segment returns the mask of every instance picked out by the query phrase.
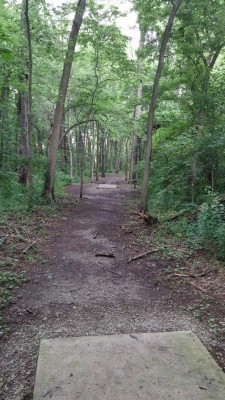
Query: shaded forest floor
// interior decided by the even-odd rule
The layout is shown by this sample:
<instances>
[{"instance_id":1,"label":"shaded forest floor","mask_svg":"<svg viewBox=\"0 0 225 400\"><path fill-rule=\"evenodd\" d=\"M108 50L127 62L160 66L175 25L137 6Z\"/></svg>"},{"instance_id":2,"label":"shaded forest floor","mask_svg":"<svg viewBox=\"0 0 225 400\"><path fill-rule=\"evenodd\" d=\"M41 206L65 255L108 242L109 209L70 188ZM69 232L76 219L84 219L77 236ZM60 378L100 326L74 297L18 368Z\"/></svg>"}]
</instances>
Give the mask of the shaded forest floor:
<instances>
[{"instance_id":1,"label":"shaded forest floor","mask_svg":"<svg viewBox=\"0 0 225 400\"><path fill-rule=\"evenodd\" d=\"M123 175L116 174L103 179L99 183L117 184L117 189L97 189L98 183L85 185L84 198L78 202L79 186L67 187L68 199L57 206L44 212L38 211L29 216L2 217L0 224L1 242L0 269L2 276L0 283L1 313L0 396L0 400L30 400L32 397L39 343L41 338L147 332L190 330L196 333L220 365L225 371L225 267L215 260L205 258L200 252L192 250L169 236L159 227L147 227L134 213L138 194L132 187L125 183ZM156 252L128 262L130 259L152 250ZM100 253L111 254L115 257L95 256Z\"/></svg>"}]
</instances>

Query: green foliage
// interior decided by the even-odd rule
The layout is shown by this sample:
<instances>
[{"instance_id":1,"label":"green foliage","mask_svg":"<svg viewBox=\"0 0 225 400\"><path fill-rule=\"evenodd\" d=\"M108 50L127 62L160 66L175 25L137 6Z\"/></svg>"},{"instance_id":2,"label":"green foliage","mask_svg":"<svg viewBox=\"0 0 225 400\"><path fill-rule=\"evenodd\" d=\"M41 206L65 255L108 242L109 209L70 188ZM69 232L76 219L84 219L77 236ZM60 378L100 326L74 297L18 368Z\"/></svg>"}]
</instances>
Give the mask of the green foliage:
<instances>
[{"instance_id":1,"label":"green foliage","mask_svg":"<svg viewBox=\"0 0 225 400\"><path fill-rule=\"evenodd\" d=\"M14 287L19 285L24 282L27 281L26 275L24 273L18 274L9 271L5 271L1 272L0 270L0 304L4 304L8 302L10 299L12 291Z\"/></svg>"},{"instance_id":2,"label":"green foliage","mask_svg":"<svg viewBox=\"0 0 225 400\"><path fill-rule=\"evenodd\" d=\"M217 198L209 203L202 204L196 218L190 219L182 217L174 222L169 222L165 224L167 227L170 233L176 235L176 237L186 241L189 245L195 249L201 249L208 255L212 255L224 261L225 259L225 208L223 203L219 202Z\"/></svg>"},{"instance_id":3,"label":"green foliage","mask_svg":"<svg viewBox=\"0 0 225 400\"><path fill-rule=\"evenodd\" d=\"M215 199L211 204L203 204L200 211L196 222L192 223L188 231L188 238L194 238L194 242L200 246L202 246L205 251L210 254L216 254L220 259L225 260L225 210L224 205L220 203Z\"/></svg>"}]
</instances>

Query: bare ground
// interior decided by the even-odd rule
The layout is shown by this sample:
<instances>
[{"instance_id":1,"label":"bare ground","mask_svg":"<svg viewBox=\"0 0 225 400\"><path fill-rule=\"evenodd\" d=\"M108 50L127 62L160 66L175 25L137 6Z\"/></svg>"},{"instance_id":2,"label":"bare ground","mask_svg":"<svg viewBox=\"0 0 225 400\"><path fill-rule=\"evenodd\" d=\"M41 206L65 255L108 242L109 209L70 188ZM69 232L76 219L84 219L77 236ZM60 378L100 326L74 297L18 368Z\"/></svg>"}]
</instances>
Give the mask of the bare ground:
<instances>
[{"instance_id":1,"label":"bare ground","mask_svg":"<svg viewBox=\"0 0 225 400\"><path fill-rule=\"evenodd\" d=\"M9 305L5 306L3 312L10 330L8 334L2 333L0 368L0 400L28 400L32 398L39 343L41 338L94 335L104 335L124 333L188 330L195 332L221 366L225 369L225 313L224 309L225 291L225 271L218 262L206 259L198 252L194 252L169 237L163 237L155 227L148 228L131 212L135 210L133 201L137 194L132 187L126 184L123 176L118 174L107 178L100 183L117 184L117 189L97 189L96 183L86 185L83 199L78 202L70 202L59 210L56 216L50 219L40 216L35 223L39 234L30 248L24 243L15 249L15 257L20 260L16 268L25 269L30 281L15 289ZM68 192L72 198L78 198L79 187L70 185ZM142 258L128 262L131 258L153 249L158 251ZM99 253L111 254L115 257L95 256ZM23 252L23 258L19 259L18 251Z\"/></svg>"}]
</instances>

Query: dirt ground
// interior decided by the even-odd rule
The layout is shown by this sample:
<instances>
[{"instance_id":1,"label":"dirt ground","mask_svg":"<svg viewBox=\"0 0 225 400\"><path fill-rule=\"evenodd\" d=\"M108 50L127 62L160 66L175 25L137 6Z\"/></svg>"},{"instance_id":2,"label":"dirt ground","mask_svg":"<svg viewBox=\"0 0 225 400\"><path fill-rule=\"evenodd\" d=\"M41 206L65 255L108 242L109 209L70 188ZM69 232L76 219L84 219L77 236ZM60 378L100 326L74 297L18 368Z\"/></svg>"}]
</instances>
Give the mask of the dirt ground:
<instances>
[{"instance_id":1,"label":"dirt ground","mask_svg":"<svg viewBox=\"0 0 225 400\"><path fill-rule=\"evenodd\" d=\"M41 338L147 332L191 330L199 337L219 364L225 369L225 271L218 262L205 259L201 253L192 251L169 236L163 236L156 227L147 227L134 213L137 194L133 187L125 183L123 175L116 174L108 177L100 182L85 185L84 198L80 201L68 203L66 207L59 209L57 215L48 223L42 218L40 224L46 228L43 237L39 236L35 244L26 250L26 255L36 249L36 258L31 263L22 263L29 277L29 281L16 288L9 305L4 308L3 313L11 332L2 336L0 363L0 400L28 400L32 398L39 344ZM79 186L71 186L66 189L72 197L78 199L79 193ZM116 184L117 189L98 189L99 183ZM129 259L155 249L157 251L136 260ZM104 257L110 253L113 257ZM99 252L105 255L98 256Z\"/></svg>"}]
</instances>

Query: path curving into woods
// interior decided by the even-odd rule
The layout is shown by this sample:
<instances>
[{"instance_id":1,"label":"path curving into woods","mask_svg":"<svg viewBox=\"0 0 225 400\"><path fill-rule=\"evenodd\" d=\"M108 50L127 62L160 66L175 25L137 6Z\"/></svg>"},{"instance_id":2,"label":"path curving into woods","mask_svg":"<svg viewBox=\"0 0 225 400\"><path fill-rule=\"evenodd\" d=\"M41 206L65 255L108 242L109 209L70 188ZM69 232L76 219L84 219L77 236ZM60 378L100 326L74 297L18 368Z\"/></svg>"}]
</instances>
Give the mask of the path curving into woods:
<instances>
[{"instance_id":1,"label":"path curving into woods","mask_svg":"<svg viewBox=\"0 0 225 400\"><path fill-rule=\"evenodd\" d=\"M146 226L142 224L132 212L134 208L132 202L137 196L137 192L125 182L123 174L115 174L103 179L98 183L115 185L117 189L97 189L97 183L86 184L84 190L84 198L76 204L64 210L49 229L47 237L39 241L38 248L43 258L43 263L32 267L30 274L31 280L18 289L16 295L16 304L12 304L8 311L8 318L11 324L12 332L2 346L1 353L2 387L0 396L1 400L30 400L32 396L39 343L41 338L147 332L158 332L184 330L193 330L210 350L212 346L210 334L204 325L185 311L196 295L189 290L180 290L168 276L167 271L174 266L177 261L168 257L162 259L156 253L128 263L129 259L157 247L157 241ZM71 196L79 198L79 186L71 186L67 189ZM100 253L113 254L114 257L95 256Z\"/></svg>"}]
</instances>

